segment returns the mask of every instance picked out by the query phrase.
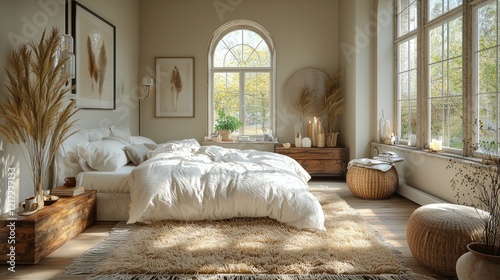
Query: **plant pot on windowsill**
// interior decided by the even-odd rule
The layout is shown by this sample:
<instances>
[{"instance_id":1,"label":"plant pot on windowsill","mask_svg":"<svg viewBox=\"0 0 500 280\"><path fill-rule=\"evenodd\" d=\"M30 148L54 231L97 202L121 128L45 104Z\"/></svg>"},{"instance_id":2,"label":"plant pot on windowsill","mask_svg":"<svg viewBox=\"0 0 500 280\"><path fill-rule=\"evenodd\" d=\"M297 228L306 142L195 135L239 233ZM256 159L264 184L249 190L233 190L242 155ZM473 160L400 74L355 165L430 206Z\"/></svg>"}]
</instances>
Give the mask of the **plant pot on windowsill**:
<instances>
[{"instance_id":1,"label":"plant pot on windowsill","mask_svg":"<svg viewBox=\"0 0 500 280\"><path fill-rule=\"evenodd\" d=\"M231 141L231 133L233 133L229 130L220 130L218 131L220 136L222 137L222 141Z\"/></svg>"},{"instance_id":2,"label":"plant pot on windowsill","mask_svg":"<svg viewBox=\"0 0 500 280\"><path fill-rule=\"evenodd\" d=\"M218 113L218 117L216 121L215 130L217 130L222 137L222 141L231 141L231 140L230 136L232 132L237 130L243 125L236 116L226 115L223 111L219 111Z\"/></svg>"}]
</instances>

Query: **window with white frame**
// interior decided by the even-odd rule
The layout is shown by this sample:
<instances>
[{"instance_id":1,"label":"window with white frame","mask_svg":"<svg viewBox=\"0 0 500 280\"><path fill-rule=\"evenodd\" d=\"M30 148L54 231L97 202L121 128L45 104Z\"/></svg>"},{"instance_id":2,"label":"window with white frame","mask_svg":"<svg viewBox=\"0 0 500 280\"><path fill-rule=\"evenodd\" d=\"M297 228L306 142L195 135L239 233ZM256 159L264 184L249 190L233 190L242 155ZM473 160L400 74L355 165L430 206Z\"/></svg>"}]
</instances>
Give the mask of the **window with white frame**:
<instances>
[{"instance_id":1,"label":"window with white frame","mask_svg":"<svg viewBox=\"0 0 500 280\"><path fill-rule=\"evenodd\" d=\"M464 4L462 0L427 0L423 1L409 0L395 0L396 21L397 23L395 41L397 73L396 83L397 95L397 134L405 145L411 139L418 137L420 143L419 148L427 148L434 139L441 142L441 146L450 151L462 151L464 140L464 124L463 117L464 107L471 104L464 104L464 78L466 74L464 64L464 43L463 35L466 22L463 18L464 10Z\"/></svg>"},{"instance_id":2,"label":"window with white frame","mask_svg":"<svg viewBox=\"0 0 500 280\"><path fill-rule=\"evenodd\" d=\"M500 1L496 0L485 1L474 8L473 15L474 15L473 42L473 95L474 106L473 110L473 118L478 121L479 126L475 127L474 139L476 143L493 142L498 144L500 140L499 131L499 113L500 91L499 85L500 81L499 57L500 46L499 42L500 38L499 25Z\"/></svg>"},{"instance_id":3,"label":"window with white frame","mask_svg":"<svg viewBox=\"0 0 500 280\"><path fill-rule=\"evenodd\" d=\"M219 28L213 35L210 43L208 68L209 74L209 99L208 110L209 114L208 129L209 133L213 133L218 112L222 111L226 114L238 117L243 124L237 134L251 136L260 136L274 131L275 125L275 50L273 42L267 31L255 22L244 20L237 20L228 23Z\"/></svg>"}]
</instances>

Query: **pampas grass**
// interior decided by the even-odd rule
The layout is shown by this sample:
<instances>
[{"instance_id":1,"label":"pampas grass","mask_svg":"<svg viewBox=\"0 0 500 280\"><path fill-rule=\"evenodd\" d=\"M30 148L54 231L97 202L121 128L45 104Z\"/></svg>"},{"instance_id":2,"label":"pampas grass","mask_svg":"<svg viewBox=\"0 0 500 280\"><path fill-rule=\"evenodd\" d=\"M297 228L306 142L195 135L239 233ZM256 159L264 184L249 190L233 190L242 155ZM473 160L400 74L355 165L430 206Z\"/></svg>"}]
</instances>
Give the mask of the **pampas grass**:
<instances>
[{"instance_id":1,"label":"pampas grass","mask_svg":"<svg viewBox=\"0 0 500 280\"><path fill-rule=\"evenodd\" d=\"M325 93L323 98L323 102L324 108L326 112L327 132L334 132L338 128L337 121L338 123L338 118L344 111L345 107L344 102L344 98L342 89L340 85L340 72L335 75L331 77L327 77L325 80Z\"/></svg>"},{"instance_id":2,"label":"pampas grass","mask_svg":"<svg viewBox=\"0 0 500 280\"><path fill-rule=\"evenodd\" d=\"M65 105L65 95L72 90L67 84L70 77L68 73L64 73L62 69L68 58L56 61L55 53L60 40L58 29L53 28L48 36L43 32L40 42L36 43L23 44L14 50L8 61L6 72L8 80L7 93L0 103L0 131L10 143L23 145L26 149L21 149L23 156L29 165L33 182L34 194L38 196L39 207L43 207L43 186L48 183L49 172L56 153L62 142L74 133L69 131L76 121L71 119L77 111L74 107L74 100Z\"/></svg>"},{"instance_id":3,"label":"pampas grass","mask_svg":"<svg viewBox=\"0 0 500 280\"><path fill-rule=\"evenodd\" d=\"M295 107L299 110L300 114L300 119L301 121L303 115L311 112L311 106L313 102L312 94L315 90L311 91L308 87L304 87L299 94L299 95L295 102Z\"/></svg>"}]
</instances>

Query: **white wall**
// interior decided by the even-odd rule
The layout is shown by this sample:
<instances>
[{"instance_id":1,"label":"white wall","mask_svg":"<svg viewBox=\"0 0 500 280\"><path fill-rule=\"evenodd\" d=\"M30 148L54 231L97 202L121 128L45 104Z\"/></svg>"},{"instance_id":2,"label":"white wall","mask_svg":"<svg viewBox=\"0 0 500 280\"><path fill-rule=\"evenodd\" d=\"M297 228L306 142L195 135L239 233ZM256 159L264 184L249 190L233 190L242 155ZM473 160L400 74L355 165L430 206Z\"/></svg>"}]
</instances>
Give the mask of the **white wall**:
<instances>
[{"instance_id":1,"label":"white wall","mask_svg":"<svg viewBox=\"0 0 500 280\"><path fill-rule=\"evenodd\" d=\"M108 0L104 1L92 0L80 0L81 3L116 26L116 110L83 110L77 113L77 128L87 128L128 123L133 133L138 134L138 102L135 97L138 84L139 28L138 0ZM0 62L2 73L6 64L7 58L21 39L38 41L44 29L54 26L59 27L61 32L65 32L65 0L0 0ZM33 190L29 170L16 145L8 144L4 137L0 134L0 157L1 161L0 172L1 185L0 192L0 213L6 212L7 190L10 179L7 174L8 168L14 168L16 172L13 182L15 189L13 198L16 204L33 194ZM5 88L6 78L3 73L0 77L0 97L5 96Z\"/></svg>"},{"instance_id":2,"label":"white wall","mask_svg":"<svg viewBox=\"0 0 500 280\"><path fill-rule=\"evenodd\" d=\"M344 85L346 101L346 109L342 121L342 127L341 134L345 135L345 145L349 150L350 159L365 157L369 155L369 145L372 135L370 134L372 125L372 121L374 114L374 107L371 105L375 99L374 79L373 68L375 64L373 57L374 37L370 31L372 21L371 17L374 1L360 0L355 0L351 1L341 1L339 6L340 12L339 26L342 26L340 33L339 51L341 67L344 72Z\"/></svg>"},{"instance_id":3,"label":"white wall","mask_svg":"<svg viewBox=\"0 0 500 280\"><path fill-rule=\"evenodd\" d=\"M299 119L299 114L289 105L285 92L287 79L298 70L309 67L317 68L332 76L338 69L338 13L338 0L264 0L242 1L170 0L166 1L156 0L144 0L140 2L141 34L140 78L148 73L154 77L155 57L195 57L195 118L156 118L154 93L149 99L141 101L141 134L149 137L158 142L172 139L195 138L200 142L207 133L207 105L208 83L207 58L209 40L214 31L226 22L236 19L247 19L257 22L269 31L275 43L277 52L277 135L281 142L293 142L293 126ZM226 5L214 7L215 3Z\"/></svg>"}]
</instances>

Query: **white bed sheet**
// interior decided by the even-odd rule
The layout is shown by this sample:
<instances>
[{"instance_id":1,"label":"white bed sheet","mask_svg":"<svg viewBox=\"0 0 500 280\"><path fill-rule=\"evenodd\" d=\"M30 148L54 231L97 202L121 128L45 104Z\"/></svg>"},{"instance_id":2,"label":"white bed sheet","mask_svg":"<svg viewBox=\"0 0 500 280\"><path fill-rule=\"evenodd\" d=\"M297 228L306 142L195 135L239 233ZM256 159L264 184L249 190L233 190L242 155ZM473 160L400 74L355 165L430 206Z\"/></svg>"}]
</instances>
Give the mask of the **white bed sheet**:
<instances>
[{"instance_id":1,"label":"white bed sheet","mask_svg":"<svg viewBox=\"0 0 500 280\"><path fill-rule=\"evenodd\" d=\"M79 173L76 179L78 185L84 186L85 190L95 190L99 193L130 193L130 189L127 183L127 177L136 166L134 165L126 165L113 172L105 172L99 171L83 172Z\"/></svg>"}]
</instances>

